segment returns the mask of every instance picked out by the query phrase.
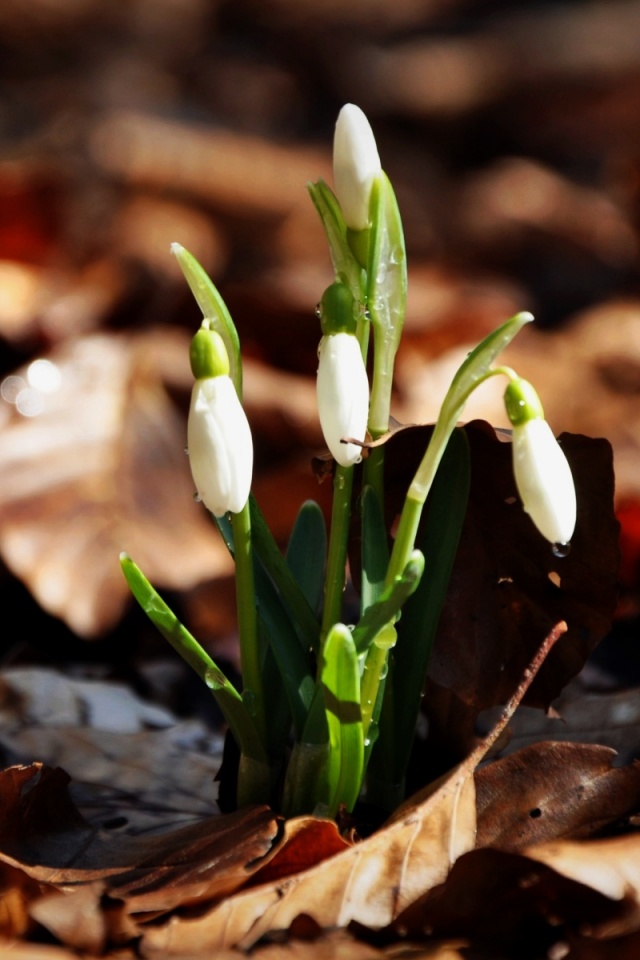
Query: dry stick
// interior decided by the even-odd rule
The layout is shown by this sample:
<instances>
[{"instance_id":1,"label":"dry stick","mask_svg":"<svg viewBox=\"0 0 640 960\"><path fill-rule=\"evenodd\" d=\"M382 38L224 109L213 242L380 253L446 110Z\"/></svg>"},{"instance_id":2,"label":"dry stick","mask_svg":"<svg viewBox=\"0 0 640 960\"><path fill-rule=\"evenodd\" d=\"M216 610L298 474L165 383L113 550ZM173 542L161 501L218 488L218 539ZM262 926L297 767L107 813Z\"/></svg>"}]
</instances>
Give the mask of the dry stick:
<instances>
[{"instance_id":1,"label":"dry stick","mask_svg":"<svg viewBox=\"0 0 640 960\"><path fill-rule=\"evenodd\" d=\"M552 648L562 635L567 632L568 627L565 621L560 621L552 629L545 639L527 668L523 672L522 680L505 706L496 724L489 734L477 745L464 762L465 767L470 764L474 768L480 763L501 735L517 709L538 672Z\"/></svg>"},{"instance_id":2,"label":"dry stick","mask_svg":"<svg viewBox=\"0 0 640 960\"><path fill-rule=\"evenodd\" d=\"M498 739L512 718L543 663L556 642L569 629L565 621L560 621L554 626L541 645L528 667L524 670L521 682L505 706L496 724L489 734L482 740L460 764L410 797L398 807L385 824L389 825L404 818L410 810L412 816L418 807L430 803L441 790L457 790L466 779L474 774L475 769Z\"/></svg>"}]
</instances>

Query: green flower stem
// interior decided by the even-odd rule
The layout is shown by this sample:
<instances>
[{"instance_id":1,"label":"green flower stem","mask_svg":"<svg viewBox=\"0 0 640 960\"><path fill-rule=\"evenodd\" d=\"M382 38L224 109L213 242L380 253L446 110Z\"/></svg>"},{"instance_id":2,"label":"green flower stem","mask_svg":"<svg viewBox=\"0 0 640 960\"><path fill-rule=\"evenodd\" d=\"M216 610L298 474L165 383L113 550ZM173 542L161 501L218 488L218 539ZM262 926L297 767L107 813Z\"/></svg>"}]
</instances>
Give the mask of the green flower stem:
<instances>
[{"instance_id":1,"label":"green flower stem","mask_svg":"<svg viewBox=\"0 0 640 960\"><path fill-rule=\"evenodd\" d=\"M260 659L258 635L258 622L251 536L250 506L248 502L238 514L232 514L235 568L237 612L243 685L243 694L251 693L247 705L261 737L263 745L267 743L262 670Z\"/></svg>"},{"instance_id":2,"label":"green flower stem","mask_svg":"<svg viewBox=\"0 0 640 960\"><path fill-rule=\"evenodd\" d=\"M345 584L345 571L346 565L352 489L353 485L353 467L344 467L337 464L334 477L332 513L330 530L324 606L322 624L322 638L326 636L333 625L341 620L342 603Z\"/></svg>"},{"instance_id":3,"label":"green flower stem","mask_svg":"<svg viewBox=\"0 0 640 960\"><path fill-rule=\"evenodd\" d=\"M416 495L410 488L404 503L389 564L385 581L385 586L389 586L394 582L395 578L401 574L414 548L415 542L425 500L421 497Z\"/></svg>"},{"instance_id":4,"label":"green flower stem","mask_svg":"<svg viewBox=\"0 0 640 960\"><path fill-rule=\"evenodd\" d=\"M503 375L511 379L518 377L510 367L501 366L485 371L472 380L464 391L454 396L445 398L428 447L409 488L401 516L385 582L387 586L402 572L415 546L415 541L423 508L441 460L462 409L473 391L492 376Z\"/></svg>"}]
</instances>

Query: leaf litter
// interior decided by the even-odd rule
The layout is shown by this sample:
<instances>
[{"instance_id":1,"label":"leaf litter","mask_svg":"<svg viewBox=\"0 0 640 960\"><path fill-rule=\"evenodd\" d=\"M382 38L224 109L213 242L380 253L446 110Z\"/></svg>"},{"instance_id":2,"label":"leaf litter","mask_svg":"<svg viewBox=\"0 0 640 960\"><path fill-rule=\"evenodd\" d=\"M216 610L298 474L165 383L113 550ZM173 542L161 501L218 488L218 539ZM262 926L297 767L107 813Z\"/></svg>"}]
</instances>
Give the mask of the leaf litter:
<instances>
[{"instance_id":1,"label":"leaf litter","mask_svg":"<svg viewBox=\"0 0 640 960\"><path fill-rule=\"evenodd\" d=\"M236 947L247 948L276 931L287 931L301 915L310 915L321 932L354 924L374 931L391 923L422 896L444 880L458 858L476 846L475 769L509 721L546 656L567 628L560 623L549 635L490 735L455 769L406 803L382 829L360 843L340 837L334 824L315 818L299 818L282 826L267 807L248 808L229 815L212 817L165 833L115 837L86 821L69 798L67 774L37 764L5 770L0 781L4 817L0 834L0 860L38 884L45 897L32 900L31 920L78 949L103 949L137 939L143 955L194 955ZM96 923L85 923L93 914Z\"/></svg>"}]
</instances>

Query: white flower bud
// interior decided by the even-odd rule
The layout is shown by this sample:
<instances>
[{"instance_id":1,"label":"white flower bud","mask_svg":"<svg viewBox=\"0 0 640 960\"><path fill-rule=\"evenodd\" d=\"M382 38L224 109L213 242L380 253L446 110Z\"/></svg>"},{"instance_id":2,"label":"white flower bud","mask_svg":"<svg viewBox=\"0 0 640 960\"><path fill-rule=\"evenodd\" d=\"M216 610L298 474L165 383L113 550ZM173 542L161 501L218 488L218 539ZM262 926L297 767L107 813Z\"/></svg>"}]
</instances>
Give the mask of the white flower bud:
<instances>
[{"instance_id":1,"label":"white flower bud","mask_svg":"<svg viewBox=\"0 0 640 960\"><path fill-rule=\"evenodd\" d=\"M524 508L542 535L553 544L565 545L569 543L574 532L576 520L576 495L572 473L565 455L554 436L546 419L534 418L513 426L513 463L516 485Z\"/></svg>"},{"instance_id":2,"label":"white flower bud","mask_svg":"<svg viewBox=\"0 0 640 960\"><path fill-rule=\"evenodd\" d=\"M369 205L374 178L381 172L381 164L374 136L370 125L363 111L353 104L347 104L341 110L336 124L334 140L333 165L334 187L347 227L355 231L366 229L369 224Z\"/></svg>"},{"instance_id":3,"label":"white flower bud","mask_svg":"<svg viewBox=\"0 0 640 960\"><path fill-rule=\"evenodd\" d=\"M362 451L357 444L340 442L346 438L351 438L365 441L369 403L369 385L366 370L357 338L351 334L340 332L322 337L319 348L319 362L317 378L317 398L320 421L326 444L336 461L342 466L351 466L361 459Z\"/></svg>"},{"instance_id":4,"label":"white flower bud","mask_svg":"<svg viewBox=\"0 0 640 960\"><path fill-rule=\"evenodd\" d=\"M191 470L198 495L207 508L218 518L229 511L239 513L248 501L252 477L253 457L252 438L248 422L232 381L227 374L197 379L193 386L188 423L188 447Z\"/></svg>"}]
</instances>

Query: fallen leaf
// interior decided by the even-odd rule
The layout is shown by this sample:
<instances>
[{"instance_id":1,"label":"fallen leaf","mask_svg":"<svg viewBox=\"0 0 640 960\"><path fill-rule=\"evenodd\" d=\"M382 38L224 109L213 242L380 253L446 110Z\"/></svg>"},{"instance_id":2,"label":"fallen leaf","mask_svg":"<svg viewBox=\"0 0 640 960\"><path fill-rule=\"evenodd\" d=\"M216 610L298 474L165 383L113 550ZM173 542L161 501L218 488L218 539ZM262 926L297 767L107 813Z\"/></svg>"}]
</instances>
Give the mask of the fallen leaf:
<instances>
[{"instance_id":1,"label":"fallen leaf","mask_svg":"<svg viewBox=\"0 0 640 960\"><path fill-rule=\"evenodd\" d=\"M267 807L250 807L232 814L207 818L165 834L145 836L115 836L91 826L79 813L71 801L67 789L69 777L62 771L35 764L29 767L13 767L0 773L0 860L20 869L29 877L54 889L70 891L82 884L104 881L106 890L112 898L126 900L129 911L166 911L177 905L225 896L244 884L261 863L261 859L272 850L278 831L276 818Z\"/></svg>"},{"instance_id":2,"label":"fallen leaf","mask_svg":"<svg viewBox=\"0 0 640 960\"><path fill-rule=\"evenodd\" d=\"M610 626L617 596L618 527L613 510L613 474L610 449L607 442L563 434L560 439L574 473L578 503L578 519L569 557L555 558L549 543L540 536L519 503L513 478L510 444L502 442L487 424L472 422L466 429L471 448L471 490L465 523L429 667L424 703L430 725L427 749L440 754L449 763L467 752L479 711L506 701L551 623L565 618L569 629L540 670L523 703L546 709L583 665L587 657Z\"/></svg>"},{"instance_id":3,"label":"fallen leaf","mask_svg":"<svg viewBox=\"0 0 640 960\"><path fill-rule=\"evenodd\" d=\"M287 929L300 913L308 914L321 928L344 927L353 920L374 930L386 925L422 892L444 879L455 857L473 846L475 839L475 795L469 769L463 767L456 770L427 801L404 813L402 818L363 841L305 871L278 881L247 890L223 901L202 917L193 919L174 916L163 926L153 925L143 930L142 951L152 948L173 955L185 949L204 953L237 945L247 949L267 932Z\"/></svg>"},{"instance_id":4,"label":"fallen leaf","mask_svg":"<svg viewBox=\"0 0 640 960\"><path fill-rule=\"evenodd\" d=\"M535 861L544 864L563 876L581 883L613 900L621 901L625 899L633 902L637 909L636 921L640 925L640 835L634 834L611 838L580 842L566 841L543 844L525 848L523 854Z\"/></svg>"},{"instance_id":5,"label":"fallen leaf","mask_svg":"<svg viewBox=\"0 0 640 960\"><path fill-rule=\"evenodd\" d=\"M416 902L398 918L388 935L399 935L409 939L422 937L427 931L430 937L441 939L455 936L467 939L482 955L483 947L493 957L553 957L552 947L561 950L570 935L579 933L587 921L593 928L616 921L638 923L633 905L611 899L527 856L486 848L465 854L454 865L445 883Z\"/></svg>"},{"instance_id":6,"label":"fallen leaf","mask_svg":"<svg viewBox=\"0 0 640 960\"><path fill-rule=\"evenodd\" d=\"M0 551L9 568L25 582L44 609L64 619L81 636L92 637L116 623L130 595L116 559L123 549L131 554L158 587L186 588L204 577L228 571L232 565L224 546L213 534L203 511L192 502L193 485L184 451L185 427L159 378L154 362L156 351L171 347L176 365L187 365L188 338L166 330L135 337L98 336L67 342L43 358L50 383L30 385L32 366L15 374L23 384L12 409L4 405L3 445L0 454Z\"/></svg>"},{"instance_id":7,"label":"fallen leaf","mask_svg":"<svg viewBox=\"0 0 640 960\"><path fill-rule=\"evenodd\" d=\"M509 851L517 851L532 844L554 839L582 838L598 833L605 827L635 812L640 806L640 762L623 767L614 767L615 752L607 747L568 743L538 743L485 766L476 773L478 824L477 846L492 846Z\"/></svg>"}]
</instances>

